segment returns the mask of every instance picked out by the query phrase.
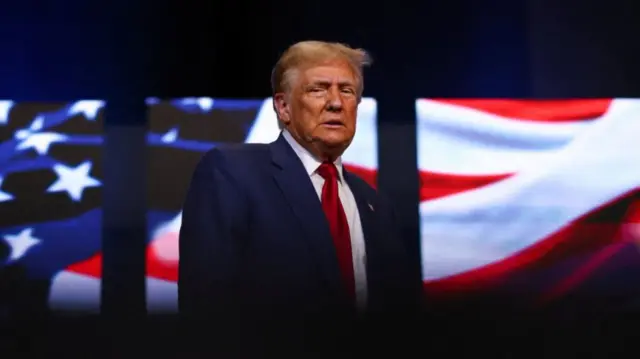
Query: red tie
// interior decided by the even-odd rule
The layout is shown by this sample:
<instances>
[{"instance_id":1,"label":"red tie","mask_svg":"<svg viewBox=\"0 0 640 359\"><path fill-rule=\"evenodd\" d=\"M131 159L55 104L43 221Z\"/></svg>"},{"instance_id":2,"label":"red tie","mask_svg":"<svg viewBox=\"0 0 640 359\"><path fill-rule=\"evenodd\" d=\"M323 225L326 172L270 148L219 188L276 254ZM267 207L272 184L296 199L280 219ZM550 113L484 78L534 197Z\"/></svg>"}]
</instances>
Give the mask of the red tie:
<instances>
[{"instance_id":1,"label":"red tie","mask_svg":"<svg viewBox=\"0 0 640 359\"><path fill-rule=\"evenodd\" d=\"M329 162L323 162L317 170L317 173L325 179L321 196L322 208L327 218L334 243L343 281L349 294L353 298L355 298L355 284L350 233L346 215L339 197L338 190L338 172L334 164Z\"/></svg>"}]
</instances>

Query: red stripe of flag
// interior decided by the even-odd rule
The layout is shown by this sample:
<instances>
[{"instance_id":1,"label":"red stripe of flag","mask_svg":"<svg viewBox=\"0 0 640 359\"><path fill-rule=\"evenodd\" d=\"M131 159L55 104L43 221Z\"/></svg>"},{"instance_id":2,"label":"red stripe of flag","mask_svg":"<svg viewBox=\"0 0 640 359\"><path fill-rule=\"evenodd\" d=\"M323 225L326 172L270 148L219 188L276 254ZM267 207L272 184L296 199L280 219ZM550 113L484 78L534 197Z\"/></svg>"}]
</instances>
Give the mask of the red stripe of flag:
<instances>
[{"instance_id":1,"label":"red stripe of flag","mask_svg":"<svg viewBox=\"0 0 640 359\"><path fill-rule=\"evenodd\" d=\"M516 120L525 120L547 122L568 122L584 120L591 120L599 117L606 113L612 103L612 99L582 99L560 100L522 100L500 99L431 99L434 101L465 107Z\"/></svg>"},{"instance_id":2,"label":"red stripe of flag","mask_svg":"<svg viewBox=\"0 0 640 359\"><path fill-rule=\"evenodd\" d=\"M471 176L446 174L424 171L419 171L420 181L420 202L431 200L471 190L480 188L484 186L498 182L511 176L511 174Z\"/></svg>"},{"instance_id":3,"label":"red stripe of flag","mask_svg":"<svg viewBox=\"0 0 640 359\"><path fill-rule=\"evenodd\" d=\"M102 274L102 253L98 253L84 261L73 264L67 267L66 270L67 271L82 275L90 276L96 278L101 278Z\"/></svg>"},{"instance_id":4,"label":"red stripe of flag","mask_svg":"<svg viewBox=\"0 0 640 359\"><path fill-rule=\"evenodd\" d=\"M419 171L418 175L420 180L419 197L420 202L443 197L466 191L475 189L498 182L511 176L511 174L487 175L454 175L450 174L425 171ZM364 180L373 187L376 188L377 184L377 170L366 168L351 164L345 164L344 167L351 173L355 174Z\"/></svg>"}]
</instances>

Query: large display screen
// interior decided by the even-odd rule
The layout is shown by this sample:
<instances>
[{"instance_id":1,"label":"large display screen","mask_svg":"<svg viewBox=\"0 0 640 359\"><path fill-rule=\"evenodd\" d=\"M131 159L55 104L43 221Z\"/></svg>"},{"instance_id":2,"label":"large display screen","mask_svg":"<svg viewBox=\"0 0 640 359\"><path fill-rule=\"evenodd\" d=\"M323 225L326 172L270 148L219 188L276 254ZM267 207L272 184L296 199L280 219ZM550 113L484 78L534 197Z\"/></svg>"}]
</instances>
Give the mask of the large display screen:
<instances>
[{"instance_id":1,"label":"large display screen","mask_svg":"<svg viewBox=\"0 0 640 359\"><path fill-rule=\"evenodd\" d=\"M150 313L177 311L178 239L183 201L195 166L204 153L218 144L231 143L268 143L274 141L280 133L271 98L255 100L240 100L201 98L186 98L165 100L147 99L149 120L148 147L148 202L148 223L150 235L146 258L147 280L147 306ZM376 180L377 158L377 132L376 103L374 99L364 98L359 107L356 137L342 158L346 167L374 185Z\"/></svg>"},{"instance_id":2,"label":"large display screen","mask_svg":"<svg viewBox=\"0 0 640 359\"><path fill-rule=\"evenodd\" d=\"M612 280L612 270L621 275L632 268L640 269L640 257L636 243L640 241L640 99L620 99L514 100L510 99L419 99L417 103L418 164L420 179L421 252L424 284L431 298L449 299L454 295L491 292L517 296L532 305L548 304L574 294L596 296L629 293L629 281ZM625 260L625 268L611 264Z\"/></svg>"},{"instance_id":3,"label":"large display screen","mask_svg":"<svg viewBox=\"0 0 640 359\"><path fill-rule=\"evenodd\" d=\"M68 103L18 102L3 100L0 104L0 245L0 309L6 313L22 310L34 310L33 306L47 308L52 310L94 312L99 310L101 268L93 258L101 249L101 212L103 101L85 100Z\"/></svg>"}]
</instances>

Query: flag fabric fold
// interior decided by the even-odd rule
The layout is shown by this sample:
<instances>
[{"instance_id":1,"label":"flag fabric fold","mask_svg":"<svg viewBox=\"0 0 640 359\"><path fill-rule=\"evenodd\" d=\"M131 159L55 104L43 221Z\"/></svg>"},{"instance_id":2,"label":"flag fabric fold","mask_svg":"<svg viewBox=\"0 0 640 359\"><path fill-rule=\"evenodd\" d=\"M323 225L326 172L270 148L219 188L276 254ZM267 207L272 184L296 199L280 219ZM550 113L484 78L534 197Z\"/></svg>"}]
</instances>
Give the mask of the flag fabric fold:
<instances>
[{"instance_id":1,"label":"flag fabric fold","mask_svg":"<svg viewBox=\"0 0 640 359\"><path fill-rule=\"evenodd\" d=\"M501 100L425 100L417 101L419 148L419 164L422 180L421 200L420 204L423 274L426 287L433 295L496 288L510 277L587 253L595 253L620 240L620 229L631 221L628 209L635 205L640 184L640 101L628 99L602 100L531 101ZM550 288L561 278L547 278Z\"/></svg>"}]
</instances>

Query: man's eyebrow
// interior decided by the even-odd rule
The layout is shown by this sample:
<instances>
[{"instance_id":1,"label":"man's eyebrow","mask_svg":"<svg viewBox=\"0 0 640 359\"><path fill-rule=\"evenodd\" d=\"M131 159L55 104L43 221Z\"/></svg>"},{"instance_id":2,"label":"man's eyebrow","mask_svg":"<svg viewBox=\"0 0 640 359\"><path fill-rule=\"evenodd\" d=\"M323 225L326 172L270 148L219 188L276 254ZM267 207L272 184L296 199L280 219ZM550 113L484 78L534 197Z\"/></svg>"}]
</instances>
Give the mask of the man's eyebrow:
<instances>
[{"instance_id":1,"label":"man's eyebrow","mask_svg":"<svg viewBox=\"0 0 640 359\"><path fill-rule=\"evenodd\" d=\"M314 85L331 85L332 82L328 80L322 79L316 79L318 80L314 80L309 84ZM355 86L355 82L348 80L342 80L338 82L338 85L342 87L347 86Z\"/></svg>"}]
</instances>

